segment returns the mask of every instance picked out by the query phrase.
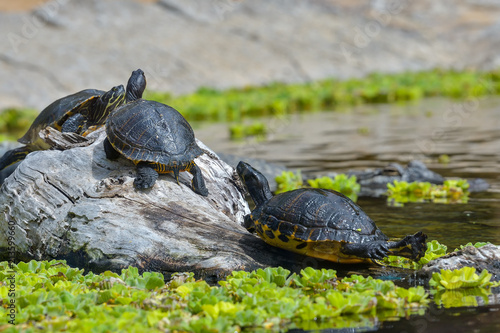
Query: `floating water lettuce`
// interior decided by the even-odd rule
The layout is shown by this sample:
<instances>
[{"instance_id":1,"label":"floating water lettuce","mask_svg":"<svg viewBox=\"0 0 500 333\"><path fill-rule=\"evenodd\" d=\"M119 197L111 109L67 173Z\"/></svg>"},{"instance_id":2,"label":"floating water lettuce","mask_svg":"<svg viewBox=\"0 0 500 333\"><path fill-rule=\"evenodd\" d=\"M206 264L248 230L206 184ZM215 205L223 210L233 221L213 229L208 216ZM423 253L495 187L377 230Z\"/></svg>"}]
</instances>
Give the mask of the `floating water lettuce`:
<instances>
[{"instance_id":1,"label":"floating water lettuce","mask_svg":"<svg viewBox=\"0 0 500 333\"><path fill-rule=\"evenodd\" d=\"M490 282L492 275L485 268L480 275L475 274L476 270L474 267L464 267L461 269L453 270L441 270L439 274L438 272L433 273L431 280L429 282L430 286L438 289L445 289L449 290L463 288L472 288L479 287L486 288L500 286L500 282Z\"/></svg>"},{"instance_id":2,"label":"floating water lettuce","mask_svg":"<svg viewBox=\"0 0 500 333\"><path fill-rule=\"evenodd\" d=\"M428 71L391 74L374 73L361 79L357 78L342 81L333 79L322 80L300 84L289 84L275 83L264 86L252 86L221 91L209 88L202 88L194 93L175 97L168 93L146 91L145 98L165 103L176 108L190 121L196 120L233 121L239 122L248 117L263 116L269 116L280 117L290 113L315 110L326 110L367 103L388 103L417 100L428 96L445 96L455 98L476 98L484 95L498 94L500 90L500 79L497 71L485 72L465 71L461 72L436 69Z\"/></svg>"},{"instance_id":3,"label":"floating water lettuce","mask_svg":"<svg viewBox=\"0 0 500 333\"><path fill-rule=\"evenodd\" d=\"M31 124L38 114L37 110L29 109L24 109L10 108L4 110L0 112L0 141L7 140L15 141L25 133Z\"/></svg>"},{"instance_id":4,"label":"floating water lettuce","mask_svg":"<svg viewBox=\"0 0 500 333\"><path fill-rule=\"evenodd\" d=\"M471 306L477 306L479 297L485 305L489 302L488 296L492 294L491 288L500 286L500 282L490 282L492 275L485 268L480 275L476 274L475 268L471 267L464 267L461 269L453 270L443 270L433 273L432 277L429 283L436 304L448 308L452 307Z\"/></svg>"},{"instance_id":5,"label":"floating water lettuce","mask_svg":"<svg viewBox=\"0 0 500 333\"><path fill-rule=\"evenodd\" d=\"M121 274L106 272L97 275L92 273L83 274L83 270L71 268L63 261L50 261L22 263L13 266L16 273L16 326L0 325L0 330L11 330L33 331L41 329L72 332L115 331L142 332L182 331L197 332L222 332L248 330L267 331L280 331L292 328L323 327L359 327L397 316L406 316L424 311L429 301L428 295L422 287L405 289L395 286L392 282L354 275L348 278L338 279L334 270L306 268L296 275L281 267L261 269L252 272L236 271L220 282L218 286L211 286L202 280L196 280L191 272L174 274L166 285L161 274L152 272L139 274L137 268L124 269ZM5 316L9 302L6 280L10 273L7 262L1 262L0 267L0 315Z\"/></svg>"},{"instance_id":6,"label":"floating water lettuce","mask_svg":"<svg viewBox=\"0 0 500 333\"><path fill-rule=\"evenodd\" d=\"M491 295L491 291L489 289L478 287L473 288L465 288L449 290L447 289L441 289L436 291L433 296L434 301L436 305L446 307L444 308L461 307L467 306L470 307L474 307L478 306L478 298L481 299L483 304L488 304L489 302L488 296Z\"/></svg>"},{"instance_id":7,"label":"floating water lettuce","mask_svg":"<svg viewBox=\"0 0 500 333\"><path fill-rule=\"evenodd\" d=\"M425 255L417 262L411 260L407 258L396 256L388 256L380 261L387 265L409 269L414 269L416 270L422 268L422 266L435 259L445 255L447 252L447 246L438 242L437 240L433 240L427 243L427 249Z\"/></svg>"},{"instance_id":8,"label":"floating water lettuce","mask_svg":"<svg viewBox=\"0 0 500 333\"><path fill-rule=\"evenodd\" d=\"M488 244L492 244L489 242L477 242L473 244L470 242L464 245L459 245L461 246L453 251L457 251L465 249L464 248L468 246L472 246L478 248L479 248Z\"/></svg>"},{"instance_id":9,"label":"floating water lettuce","mask_svg":"<svg viewBox=\"0 0 500 333\"><path fill-rule=\"evenodd\" d=\"M443 185L437 185L426 182L414 182L410 183L396 180L392 183L387 184L388 191L387 192L388 197L387 200L390 205L398 205L400 206L408 202L422 202L445 203L466 203L468 200L468 191L469 185L466 180L461 179L459 180L445 180Z\"/></svg>"},{"instance_id":10,"label":"floating water lettuce","mask_svg":"<svg viewBox=\"0 0 500 333\"><path fill-rule=\"evenodd\" d=\"M249 125L243 124L234 124L229 127L230 135L231 140L241 140L247 137L253 136L255 137L264 138L267 133L267 128L265 124L261 122L255 122Z\"/></svg>"},{"instance_id":11,"label":"floating water lettuce","mask_svg":"<svg viewBox=\"0 0 500 333\"><path fill-rule=\"evenodd\" d=\"M360 186L357 182L356 176L348 176L344 174L338 174L333 178L325 176L316 178L308 180L309 186L315 188L323 188L333 190L340 192L348 197L353 201L357 201L357 195L360 191Z\"/></svg>"},{"instance_id":12,"label":"floating water lettuce","mask_svg":"<svg viewBox=\"0 0 500 333\"><path fill-rule=\"evenodd\" d=\"M284 171L279 175L274 178L276 182L278 187L276 191L276 194L298 189L303 187L303 183L302 176L300 170L295 173L291 171Z\"/></svg>"},{"instance_id":13,"label":"floating water lettuce","mask_svg":"<svg viewBox=\"0 0 500 333\"><path fill-rule=\"evenodd\" d=\"M360 191L360 187L355 176L348 176L344 174L338 174L333 178L325 176L307 180L308 186L303 185L302 177L299 170L297 173L291 171L284 171L275 178L278 186L276 193L280 193L306 187L328 189L337 191L345 195L355 202L357 199L357 195Z\"/></svg>"}]
</instances>

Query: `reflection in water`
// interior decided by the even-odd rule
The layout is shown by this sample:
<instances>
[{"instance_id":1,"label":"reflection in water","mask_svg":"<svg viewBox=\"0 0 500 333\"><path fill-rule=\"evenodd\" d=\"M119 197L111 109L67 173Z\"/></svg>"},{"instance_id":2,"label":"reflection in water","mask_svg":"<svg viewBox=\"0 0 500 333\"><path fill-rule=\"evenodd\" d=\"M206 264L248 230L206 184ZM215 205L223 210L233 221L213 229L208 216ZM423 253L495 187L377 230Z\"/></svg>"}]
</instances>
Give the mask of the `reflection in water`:
<instances>
[{"instance_id":1,"label":"reflection in water","mask_svg":"<svg viewBox=\"0 0 500 333\"><path fill-rule=\"evenodd\" d=\"M429 237L447 245L450 250L468 242L487 241L500 245L500 97L489 97L478 101L460 102L443 99L429 99L415 104L399 105L380 105L362 106L346 112L325 112L296 114L289 117L271 118L266 122L270 133L266 141L248 140L244 142L230 142L226 125L212 125L196 130L197 137L216 151L264 159L285 164L289 167L301 169L303 173L322 174L333 171L342 172L349 170L382 167L391 162L405 164L412 159L421 159L433 170L447 177L484 178L492 185L487 192L470 194L469 203L451 205L424 203L407 204L403 207L387 207L385 199L361 198L358 203L386 234L392 236L402 236L418 230L426 231ZM447 165L437 163L438 157L443 154L449 155L450 161Z\"/></svg>"}]
</instances>

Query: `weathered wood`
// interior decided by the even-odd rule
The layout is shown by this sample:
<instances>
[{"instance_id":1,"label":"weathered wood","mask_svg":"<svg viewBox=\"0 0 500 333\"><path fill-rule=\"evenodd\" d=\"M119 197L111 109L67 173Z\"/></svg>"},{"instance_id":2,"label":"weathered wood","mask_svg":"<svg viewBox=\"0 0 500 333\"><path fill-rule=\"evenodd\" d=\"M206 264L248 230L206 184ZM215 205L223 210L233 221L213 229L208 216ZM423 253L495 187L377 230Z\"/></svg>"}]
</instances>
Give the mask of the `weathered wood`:
<instances>
[{"instance_id":1,"label":"weathered wood","mask_svg":"<svg viewBox=\"0 0 500 333\"><path fill-rule=\"evenodd\" d=\"M195 160L202 171L210 194L205 198L193 192L190 187L191 174L183 171L180 176L180 186L171 175L161 175L153 188L145 191L137 190L132 186L136 171L133 163L123 158L113 161L106 159L102 143L105 136L104 131L100 130L87 137L88 146L62 150L50 150L30 153L0 188L0 260L7 260L7 234L8 220L15 223L15 241L18 260L36 259L40 260L65 259L72 265L97 271L108 270L119 271L129 265L137 266L142 270L153 270L168 273L179 271L194 271L202 276L218 276L237 269L252 269L268 265L294 266L298 257L269 246L241 226L243 216L249 212L240 182L233 169L222 161L202 143L198 142L206 152ZM65 136L56 131L41 132L41 135L61 149L84 145L86 140Z\"/></svg>"}]
</instances>

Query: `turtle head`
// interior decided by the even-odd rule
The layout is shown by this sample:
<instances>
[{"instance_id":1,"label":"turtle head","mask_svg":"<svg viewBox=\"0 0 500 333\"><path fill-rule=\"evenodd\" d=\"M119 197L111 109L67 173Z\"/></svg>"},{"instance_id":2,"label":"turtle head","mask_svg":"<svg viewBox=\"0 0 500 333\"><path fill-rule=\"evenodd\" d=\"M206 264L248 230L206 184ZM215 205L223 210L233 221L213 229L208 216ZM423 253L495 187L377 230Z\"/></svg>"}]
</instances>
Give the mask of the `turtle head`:
<instances>
[{"instance_id":1,"label":"turtle head","mask_svg":"<svg viewBox=\"0 0 500 333\"><path fill-rule=\"evenodd\" d=\"M146 80L144 72L140 69L136 69L138 70L133 71L128 81L126 91L126 101L127 103L141 98L146 87Z\"/></svg>"},{"instance_id":2,"label":"turtle head","mask_svg":"<svg viewBox=\"0 0 500 333\"><path fill-rule=\"evenodd\" d=\"M270 190L269 184L265 176L259 171L246 162L240 161L237 166L236 170L240 178L245 185L256 206L261 205L267 201L272 198L272 194Z\"/></svg>"},{"instance_id":3,"label":"turtle head","mask_svg":"<svg viewBox=\"0 0 500 333\"><path fill-rule=\"evenodd\" d=\"M89 121L94 124L104 124L111 112L120 106L125 103L125 90L122 84L114 87L110 90L101 95L97 102L94 110L89 113Z\"/></svg>"}]
</instances>

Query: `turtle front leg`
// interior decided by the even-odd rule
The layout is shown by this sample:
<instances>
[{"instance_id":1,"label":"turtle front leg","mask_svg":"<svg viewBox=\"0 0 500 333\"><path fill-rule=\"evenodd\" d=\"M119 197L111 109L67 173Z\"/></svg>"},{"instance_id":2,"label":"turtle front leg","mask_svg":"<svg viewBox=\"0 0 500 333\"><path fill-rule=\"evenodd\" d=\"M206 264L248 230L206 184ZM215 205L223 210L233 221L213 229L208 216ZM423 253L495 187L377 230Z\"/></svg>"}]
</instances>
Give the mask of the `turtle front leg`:
<instances>
[{"instance_id":1,"label":"turtle front leg","mask_svg":"<svg viewBox=\"0 0 500 333\"><path fill-rule=\"evenodd\" d=\"M349 255L353 255L361 258L378 259L382 259L388 255L389 249L389 245L384 241L376 241L362 244L354 243L350 243L344 244L341 251L345 254Z\"/></svg>"},{"instance_id":2,"label":"turtle front leg","mask_svg":"<svg viewBox=\"0 0 500 333\"><path fill-rule=\"evenodd\" d=\"M106 154L106 157L111 160L113 160L117 159L120 155L120 153L112 146L107 137L106 137L103 142L104 149Z\"/></svg>"},{"instance_id":3,"label":"turtle front leg","mask_svg":"<svg viewBox=\"0 0 500 333\"><path fill-rule=\"evenodd\" d=\"M194 160L186 170L187 171L193 175L192 184L192 188L194 192L198 194L203 196L207 196L209 192L205 185L205 184L202 173L198 166L194 163Z\"/></svg>"},{"instance_id":4,"label":"turtle front leg","mask_svg":"<svg viewBox=\"0 0 500 333\"><path fill-rule=\"evenodd\" d=\"M134 179L134 184L135 188L140 189L144 189L151 188L155 183L158 177L158 173L149 163L143 162L137 163L137 175L135 181Z\"/></svg>"},{"instance_id":5,"label":"turtle front leg","mask_svg":"<svg viewBox=\"0 0 500 333\"><path fill-rule=\"evenodd\" d=\"M413 235L409 235L405 237L399 241L392 241L388 243L389 252L393 255L402 256L414 260L418 260L425 255L427 248L426 242L427 236L420 231Z\"/></svg>"},{"instance_id":6,"label":"turtle front leg","mask_svg":"<svg viewBox=\"0 0 500 333\"><path fill-rule=\"evenodd\" d=\"M69 132L74 133L81 134L85 126L86 120L84 116L80 114L76 114L68 118L62 125L61 128L61 132Z\"/></svg>"}]
</instances>

